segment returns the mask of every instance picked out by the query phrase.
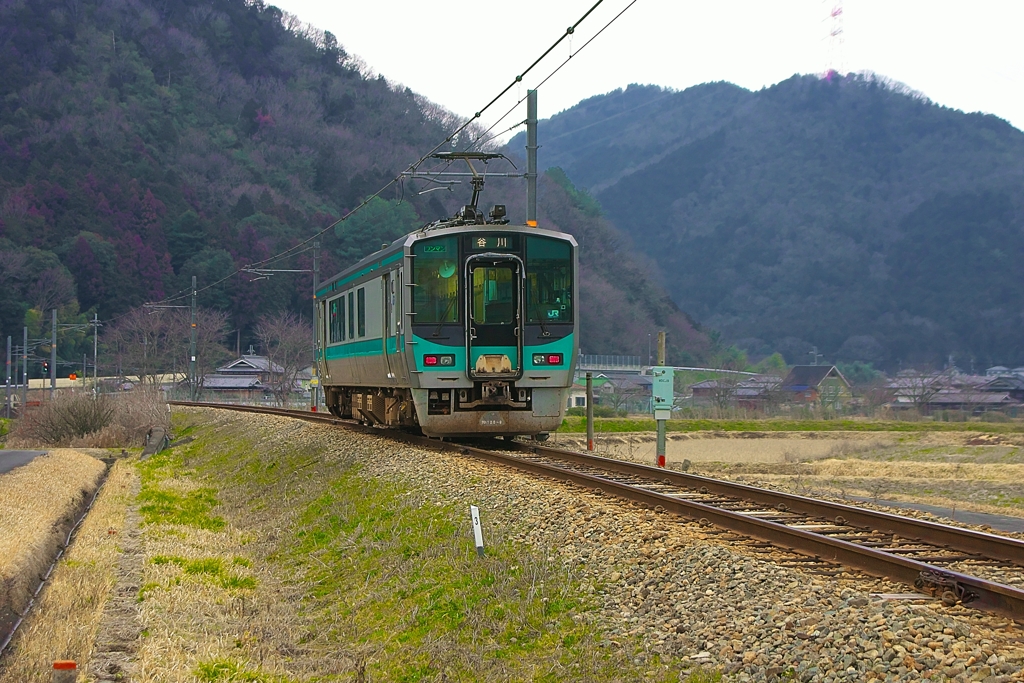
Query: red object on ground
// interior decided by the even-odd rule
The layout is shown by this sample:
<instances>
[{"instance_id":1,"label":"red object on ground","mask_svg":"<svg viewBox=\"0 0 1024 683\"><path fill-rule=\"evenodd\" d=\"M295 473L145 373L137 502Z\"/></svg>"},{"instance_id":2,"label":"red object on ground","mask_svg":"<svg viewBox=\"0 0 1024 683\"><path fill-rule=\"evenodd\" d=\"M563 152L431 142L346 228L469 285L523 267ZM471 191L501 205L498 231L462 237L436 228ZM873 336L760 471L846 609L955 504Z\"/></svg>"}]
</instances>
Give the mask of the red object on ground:
<instances>
[{"instance_id":1,"label":"red object on ground","mask_svg":"<svg viewBox=\"0 0 1024 683\"><path fill-rule=\"evenodd\" d=\"M77 665L75 661L69 660L58 660L53 663L53 669L58 670L73 670L77 669Z\"/></svg>"},{"instance_id":2,"label":"red object on ground","mask_svg":"<svg viewBox=\"0 0 1024 683\"><path fill-rule=\"evenodd\" d=\"M666 459L664 455L658 455L657 458L657 466L663 469L666 465Z\"/></svg>"},{"instance_id":3,"label":"red object on ground","mask_svg":"<svg viewBox=\"0 0 1024 683\"><path fill-rule=\"evenodd\" d=\"M313 405L315 406L311 406L311 412L317 412L317 406Z\"/></svg>"}]
</instances>

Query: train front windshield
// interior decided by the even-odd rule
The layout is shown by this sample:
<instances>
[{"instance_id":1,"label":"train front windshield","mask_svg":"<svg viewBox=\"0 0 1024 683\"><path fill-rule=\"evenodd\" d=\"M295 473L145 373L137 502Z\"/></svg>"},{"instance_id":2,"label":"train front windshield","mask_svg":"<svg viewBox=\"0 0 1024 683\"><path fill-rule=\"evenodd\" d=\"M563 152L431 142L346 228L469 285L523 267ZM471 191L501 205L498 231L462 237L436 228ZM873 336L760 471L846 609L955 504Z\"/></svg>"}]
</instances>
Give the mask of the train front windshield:
<instances>
[{"instance_id":1,"label":"train front windshield","mask_svg":"<svg viewBox=\"0 0 1024 683\"><path fill-rule=\"evenodd\" d=\"M553 323L572 322L572 313L573 279L571 246L567 242L544 237L528 236L526 242L526 256L527 290L526 297L527 323Z\"/></svg>"},{"instance_id":2,"label":"train front windshield","mask_svg":"<svg viewBox=\"0 0 1024 683\"><path fill-rule=\"evenodd\" d=\"M458 323L459 312L458 299L459 264L457 237L418 241L413 247L414 291L414 307L416 323Z\"/></svg>"}]
</instances>

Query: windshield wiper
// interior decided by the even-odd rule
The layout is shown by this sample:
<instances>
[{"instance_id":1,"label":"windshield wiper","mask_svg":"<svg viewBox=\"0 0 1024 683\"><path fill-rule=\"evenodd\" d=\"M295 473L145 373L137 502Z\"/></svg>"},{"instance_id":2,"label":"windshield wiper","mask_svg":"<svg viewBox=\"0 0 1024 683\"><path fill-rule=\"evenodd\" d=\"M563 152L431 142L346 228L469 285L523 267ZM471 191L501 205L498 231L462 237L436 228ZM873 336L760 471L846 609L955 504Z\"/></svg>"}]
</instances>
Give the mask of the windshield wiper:
<instances>
[{"instance_id":1,"label":"windshield wiper","mask_svg":"<svg viewBox=\"0 0 1024 683\"><path fill-rule=\"evenodd\" d=\"M447 316L454 305L458 297L456 296L450 298L448 305L442 315L431 337L439 337L442 326L446 321Z\"/></svg>"}]
</instances>

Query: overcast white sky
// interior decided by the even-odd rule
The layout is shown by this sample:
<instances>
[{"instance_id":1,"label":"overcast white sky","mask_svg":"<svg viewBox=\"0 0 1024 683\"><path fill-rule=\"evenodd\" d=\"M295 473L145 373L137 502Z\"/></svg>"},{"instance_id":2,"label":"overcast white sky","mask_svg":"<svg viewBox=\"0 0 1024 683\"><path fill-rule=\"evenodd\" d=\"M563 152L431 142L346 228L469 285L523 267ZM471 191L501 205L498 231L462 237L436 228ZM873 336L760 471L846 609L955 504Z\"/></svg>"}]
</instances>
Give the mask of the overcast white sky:
<instances>
[{"instance_id":1,"label":"overcast white sky","mask_svg":"<svg viewBox=\"0 0 1024 683\"><path fill-rule=\"evenodd\" d=\"M829 63L832 0L721 1L640 0L539 90L539 116L544 119L588 97L638 82L680 89L709 81L724 80L755 90L800 73L823 73ZM349 53L361 57L374 72L402 84L457 113L470 116L492 98L587 10L596 0L434 0L392 0L382 3L359 0L268 0L303 21L332 32ZM902 82L943 106L995 114L1024 130L1024 53L1021 49L1024 5L1020 0L995 0L968 2L909 0L844 0L842 71L869 70ZM581 46L631 0L605 0L572 37L553 51L520 85L481 118L487 126ZM500 130L525 117L525 108L496 128Z\"/></svg>"}]
</instances>

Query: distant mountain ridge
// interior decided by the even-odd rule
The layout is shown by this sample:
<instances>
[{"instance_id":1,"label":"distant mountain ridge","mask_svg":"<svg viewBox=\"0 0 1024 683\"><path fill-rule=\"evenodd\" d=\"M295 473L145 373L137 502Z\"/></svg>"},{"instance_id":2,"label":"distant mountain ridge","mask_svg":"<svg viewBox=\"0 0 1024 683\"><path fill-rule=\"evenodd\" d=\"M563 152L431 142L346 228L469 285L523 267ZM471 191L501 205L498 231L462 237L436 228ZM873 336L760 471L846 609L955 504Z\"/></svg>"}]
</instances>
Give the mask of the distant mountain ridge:
<instances>
[{"instance_id":1,"label":"distant mountain ridge","mask_svg":"<svg viewBox=\"0 0 1024 683\"><path fill-rule=\"evenodd\" d=\"M959 112L934 105L920 95L869 74L828 80L801 75L754 93L727 83L712 83L677 92L641 85L590 98L540 124L541 165L561 167L577 185L589 189L615 224L660 267L662 278L679 307L758 357L778 349L792 362L801 362L814 345L831 360L860 360L891 368L917 364L942 365L951 354L960 366L1024 363L1024 134L995 116Z\"/></svg>"}]
</instances>

